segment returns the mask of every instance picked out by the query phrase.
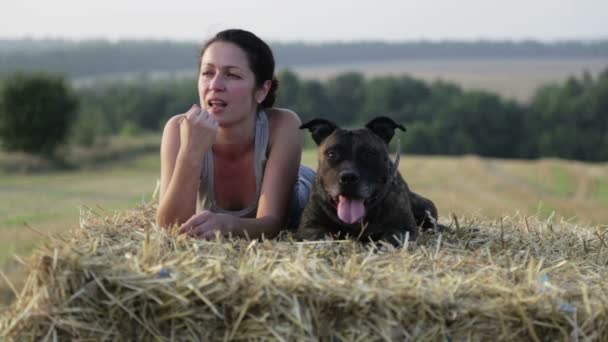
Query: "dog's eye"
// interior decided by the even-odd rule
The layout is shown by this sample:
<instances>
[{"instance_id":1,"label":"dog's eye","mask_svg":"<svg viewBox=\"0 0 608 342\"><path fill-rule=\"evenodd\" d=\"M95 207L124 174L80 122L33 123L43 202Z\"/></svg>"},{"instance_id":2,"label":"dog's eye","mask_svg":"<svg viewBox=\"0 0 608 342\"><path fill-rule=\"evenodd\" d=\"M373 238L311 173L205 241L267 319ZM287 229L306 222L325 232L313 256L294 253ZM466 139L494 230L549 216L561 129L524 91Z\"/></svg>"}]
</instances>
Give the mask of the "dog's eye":
<instances>
[{"instance_id":1,"label":"dog's eye","mask_svg":"<svg viewBox=\"0 0 608 342\"><path fill-rule=\"evenodd\" d=\"M339 155L336 151L327 151L326 153L326 157L330 160L334 161L338 159Z\"/></svg>"},{"instance_id":2,"label":"dog's eye","mask_svg":"<svg viewBox=\"0 0 608 342\"><path fill-rule=\"evenodd\" d=\"M379 155L377 152L377 151L372 150L368 150L364 152L364 156L367 158L373 158Z\"/></svg>"}]
</instances>

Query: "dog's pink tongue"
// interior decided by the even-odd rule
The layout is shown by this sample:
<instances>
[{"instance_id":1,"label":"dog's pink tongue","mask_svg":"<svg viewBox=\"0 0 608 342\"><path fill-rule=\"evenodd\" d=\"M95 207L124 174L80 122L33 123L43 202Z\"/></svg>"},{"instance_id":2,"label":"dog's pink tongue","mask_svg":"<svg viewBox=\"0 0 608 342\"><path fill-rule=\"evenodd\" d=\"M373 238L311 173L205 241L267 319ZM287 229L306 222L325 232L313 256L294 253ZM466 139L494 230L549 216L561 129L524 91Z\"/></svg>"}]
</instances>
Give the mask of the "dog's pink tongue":
<instances>
[{"instance_id":1,"label":"dog's pink tongue","mask_svg":"<svg viewBox=\"0 0 608 342\"><path fill-rule=\"evenodd\" d=\"M365 212L364 201L361 199L348 198L344 196L340 195L339 197L338 210L338 217L344 222L350 224L354 223L360 220L364 216Z\"/></svg>"}]
</instances>

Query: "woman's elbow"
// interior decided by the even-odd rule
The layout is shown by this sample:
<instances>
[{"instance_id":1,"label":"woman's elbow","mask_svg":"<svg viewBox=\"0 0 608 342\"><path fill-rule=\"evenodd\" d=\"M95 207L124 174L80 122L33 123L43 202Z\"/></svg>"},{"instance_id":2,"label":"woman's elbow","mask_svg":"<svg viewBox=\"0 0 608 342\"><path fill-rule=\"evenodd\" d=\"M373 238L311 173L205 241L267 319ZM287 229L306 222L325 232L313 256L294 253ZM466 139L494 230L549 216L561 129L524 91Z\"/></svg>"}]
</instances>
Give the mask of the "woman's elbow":
<instances>
[{"instance_id":1,"label":"woman's elbow","mask_svg":"<svg viewBox=\"0 0 608 342\"><path fill-rule=\"evenodd\" d=\"M167 216L163 214L160 209L158 209L156 215L156 223L158 227L165 228L168 226L168 221L166 217Z\"/></svg>"},{"instance_id":2,"label":"woman's elbow","mask_svg":"<svg viewBox=\"0 0 608 342\"><path fill-rule=\"evenodd\" d=\"M264 229L263 234L265 238L267 238L271 239L277 237L280 233L283 228L284 224L282 220L278 217L274 216L268 216L267 219L266 229Z\"/></svg>"},{"instance_id":3,"label":"woman's elbow","mask_svg":"<svg viewBox=\"0 0 608 342\"><path fill-rule=\"evenodd\" d=\"M179 223L177 219L168 213L166 208L164 206L160 205L159 206L156 213L156 222L159 227L167 229L174 225Z\"/></svg>"}]
</instances>

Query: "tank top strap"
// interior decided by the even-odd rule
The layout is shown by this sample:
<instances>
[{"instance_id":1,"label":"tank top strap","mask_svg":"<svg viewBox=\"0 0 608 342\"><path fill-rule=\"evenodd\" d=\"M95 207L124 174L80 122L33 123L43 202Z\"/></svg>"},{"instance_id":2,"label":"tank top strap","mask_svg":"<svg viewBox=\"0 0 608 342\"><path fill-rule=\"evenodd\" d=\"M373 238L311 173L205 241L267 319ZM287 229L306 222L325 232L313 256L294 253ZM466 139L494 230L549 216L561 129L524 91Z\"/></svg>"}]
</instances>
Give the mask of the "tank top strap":
<instances>
[{"instance_id":1,"label":"tank top strap","mask_svg":"<svg viewBox=\"0 0 608 342\"><path fill-rule=\"evenodd\" d=\"M255 141L255 165L256 187L256 206L259 199L268 152L269 136L269 122L265 111L262 110L257 113Z\"/></svg>"}]
</instances>

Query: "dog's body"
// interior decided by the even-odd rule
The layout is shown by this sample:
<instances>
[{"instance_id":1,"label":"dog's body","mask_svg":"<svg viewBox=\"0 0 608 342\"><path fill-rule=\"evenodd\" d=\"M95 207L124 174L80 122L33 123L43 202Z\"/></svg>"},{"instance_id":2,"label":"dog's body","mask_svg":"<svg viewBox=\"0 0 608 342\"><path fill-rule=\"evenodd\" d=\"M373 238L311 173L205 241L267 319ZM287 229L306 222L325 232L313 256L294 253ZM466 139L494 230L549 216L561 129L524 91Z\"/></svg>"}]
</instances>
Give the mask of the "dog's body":
<instances>
[{"instance_id":1,"label":"dog's body","mask_svg":"<svg viewBox=\"0 0 608 342\"><path fill-rule=\"evenodd\" d=\"M436 207L433 202L411 191L397 169L398 159L394 163L390 159L388 145L394 134L395 128L405 129L388 118L380 117L369 122L364 129L348 130L339 128L331 122L323 119L315 119L301 126L310 130L313 138L318 145L318 168L310 199L304 211L296 235L298 239L313 240L321 239L328 234L337 237L349 236L364 241L384 240L398 245L408 233L410 240L415 239L418 227L427 228L433 227L438 216Z\"/></svg>"}]
</instances>

